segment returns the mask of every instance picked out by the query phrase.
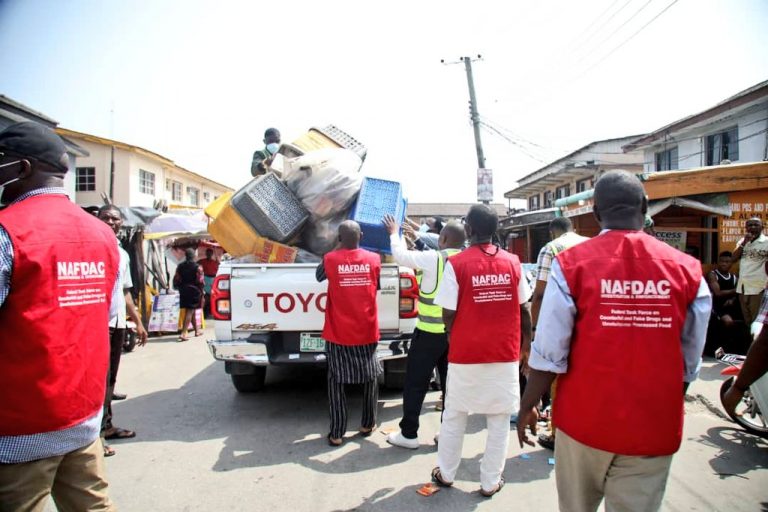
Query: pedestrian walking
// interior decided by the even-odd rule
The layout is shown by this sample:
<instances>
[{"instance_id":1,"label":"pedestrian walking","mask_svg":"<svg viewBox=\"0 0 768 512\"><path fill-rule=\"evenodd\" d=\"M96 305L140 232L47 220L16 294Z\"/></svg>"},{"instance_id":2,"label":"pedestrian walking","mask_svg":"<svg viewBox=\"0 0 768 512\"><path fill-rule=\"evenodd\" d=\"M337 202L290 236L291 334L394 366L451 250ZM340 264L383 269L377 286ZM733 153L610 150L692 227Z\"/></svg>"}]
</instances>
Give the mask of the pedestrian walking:
<instances>
[{"instance_id":1,"label":"pedestrian walking","mask_svg":"<svg viewBox=\"0 0 768 512\"><path fill-rule=\"evenodd\" d=\"M204 290L204 276L202 267L195 261L196 253L195 249L188 247L185 251L185 260L177 266L173 281L174 286L179 290L180 298L180 307L182 318L182 324L181 333L178 341L183 342L188 340L188 328L191 324L196 337L202 334L197 323L196 311L203 306Z\"/></svg>"},{"instance_id":2,"label":"pedestrian walking","mask_svg":"<svg viewBox=\"0 0 768 512\"><path fill-rule=\"evenodd\" d=\"M70 201L63 186L69 164L63 140L50 129L31 121L12 125L0 133L0 201L6 205L0 212L0 402L0 512L27 512L43 510L50 494L59 510L115 510L108 496L101 441L99 436L109 360L109 332L110 304L116 304L119 257L114 233L103 223Z\"/></svg>"},{"instance_id":3,"label":"pedestrian walking","mask_svg":"<svg viewBox=\"0 0 768 512\"><path fill-rule=\"evenodd\" d=\"M112 409L112 401L125 399L126 395L116 393L115 388L119 366L126 334L128 315L136 326L137 344L142 347L147 342L147 334L133 300L131 292L133 286L130 269L130 258L128 254L120 245L118 239L119 264L120 268L117 286L123 293L117 295L114 310L114 315L109 318L110 352L108 378L101 432L105 440L133 438L137 435L135 431L114 426L112 421L114 417ZM124 221L122 213L117 206L110 204L100 208L98 212L98 218L109 226L116 236L120 233ZM103 448L105 457L112 456L117 452L105 442Z\"/></svg>"},{"instance_id":4,"label":"pedestrian walking","mask_svg":"<svg viewBox=\"0 0 768 512\"><path fill-rule=\"evenodd\" d=\"M541 305L545 289L549 276L553 258L563 251L588 239L574 232L572 222L566 217L557 217L549 223L549 232L552 240L543 246L537 259L536 280L531 302L531 311L533 336L535 339ZM552 434L544 434L539 437L539 444L547 449L554 450L555 444L556 428L551 419L551 407L548 418ZM556 392L556 380L547 395L545 393L545 401L550 403Z\"/></svg>"},{"instance_id":5,"label":"pedestrian walking","mask_svg":"<svg viewBox=\"0 0 768 512\"><path fill-rule=\"evenodd\" d=\"M594 214L602 229L600 235L558 254L553 261L540 312L540 320L528 363L531 370L519 413L517 428L520 444L529 443L525 428L530 425L535 435L536 405L557 376L558 386L553 411L558 429L555 470L560 509L564 511L595 511L605 498L606 510L658 510L661 504L673 454L679 449L682 435L684 391L698 375L712 300L699 261L642 232L648 203L641 183L635 176L619 170L603 174L595 186Z\"/></svg>"},{"instance_id":6,"label":"pedestrian walking","mask_svg":"<svg viewBox=\"0 0 768 512\"><path fill-rule=\"evenodd\" d=\"M380 335L378 327L377 296L381 266L380 257L376 254L360 248L359 243L362 236L359 224L348 219L338 227L339 241L338 248L325 255L322 263L318 265L316 276L319 283L328 279L328 287L324 326L322 336L326 341L330 419L330 431L326 437L330 446L341 446L347 424L347 410L345 384L363 384L363 411L359 434L369 436L376 428L378 393L377 377L382 371L375 354Z\"/></svg>"},{"instance_id":7,"label":"pedestrian walking","mask_svg":"<svg viewBox=\"0 0 768 512\"><path fill-rule=\"evenodd\" d=\"M472 246L448 259L435 303L443 308L443 317L449 337L448 369L446 398L438 448L438 466L433 469L432 478L438 485L451 486L458 470L468 415L472 413L486 415L487 439L480 470L481 494L489 498L500 491L504 484L503 472L508 446L510 414L519 406L519 363L521 356L521 342L529 344L531 333L530 314L526 305L530 293L518 257L490 243L498 227L498 216L488 205L473 205L467 214L465 229Z\"/></svg>"}]
</instances>

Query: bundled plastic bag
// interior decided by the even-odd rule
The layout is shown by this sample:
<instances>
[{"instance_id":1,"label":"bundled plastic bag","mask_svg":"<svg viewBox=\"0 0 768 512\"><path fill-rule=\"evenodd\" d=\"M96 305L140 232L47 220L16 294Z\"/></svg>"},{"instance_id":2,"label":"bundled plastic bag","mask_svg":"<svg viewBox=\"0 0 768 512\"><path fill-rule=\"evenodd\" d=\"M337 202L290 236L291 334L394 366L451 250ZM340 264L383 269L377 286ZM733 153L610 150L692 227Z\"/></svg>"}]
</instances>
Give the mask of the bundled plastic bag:
<instances>
[{"instance_id":1,"label":"bundled plastic bag","mask_svg":"<svg viewBox=\"0 0 768 512\"><path fill-rule=\"evenodd\" d=\"M283 164L283 179L290 190L295 194L310 213L313 221L334 218L351 207L362 185L362 177L358 173L363 163L358 155L348 149L333 149L329 148L313 151L299 157L285 160Z\"/></svg>"},{"instance_id":2,"label":"bundled plastic bag","mask_svg":"<svg viewBox=\"0 0 768 512\"><path fill-rule=\"evenodd\" d=\"M305 227L302 237L302 246L312 253L321 257L332 250L336 245L338 241L338 227L343 221L347 219L348 213L346 210L329 219L318 219L311 216Z\"/></svg>"}]
</instances>

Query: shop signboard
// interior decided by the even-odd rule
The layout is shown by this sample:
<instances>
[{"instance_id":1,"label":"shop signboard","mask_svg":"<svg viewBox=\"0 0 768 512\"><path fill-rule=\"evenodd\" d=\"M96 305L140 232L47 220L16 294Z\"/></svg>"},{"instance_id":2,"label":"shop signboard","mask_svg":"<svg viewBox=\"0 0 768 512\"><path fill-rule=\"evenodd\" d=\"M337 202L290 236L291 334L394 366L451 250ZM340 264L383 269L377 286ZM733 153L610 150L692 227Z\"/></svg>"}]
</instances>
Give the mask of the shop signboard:
<instances>
[{"instance_id":1,"label":"shop signboard","mask_svg":"<svg viewBox=\"0 0 768 512\"><path fill-rule=\"evenodd\" d=\"M729 201L732 212L732 216L720 219L718 236L720 251L734 251L737 242L744 236L746 220L757 217L763 220L764 224L768 223L768 189L753 190L733 192L728 193Z\"/></svg>"},{"instance_id":2,"label":"shop signboard","mask_svg":"<svg viewBox=\"0 0 768 512\"><path fill-rule=\"evenodd\" d=\"M654 234L657 239L679 250L684 252L686 248L687 234L685 231L668 230L655 230Z\"/></svg>"}]
</instances>

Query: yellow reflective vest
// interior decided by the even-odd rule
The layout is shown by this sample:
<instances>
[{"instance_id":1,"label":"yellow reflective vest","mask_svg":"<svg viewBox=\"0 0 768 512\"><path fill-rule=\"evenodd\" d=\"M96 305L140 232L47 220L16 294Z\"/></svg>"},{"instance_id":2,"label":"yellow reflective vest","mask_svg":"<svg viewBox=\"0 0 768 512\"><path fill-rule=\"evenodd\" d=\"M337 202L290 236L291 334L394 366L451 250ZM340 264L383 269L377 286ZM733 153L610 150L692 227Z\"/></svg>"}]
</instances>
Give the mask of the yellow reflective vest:
<instances>
[{"instance_id":1,"label":"yellow reflective vest","mask_svg":"<svg viewBox=\"0 0 768 512\"><path fill-rule=\"evenodd\" d=\"M434 301L442 281L445 262L449 256L461 251L458 249L446 249L438 251L436 280L434 289L430 291L426 291L421 288L421 272L417 276L420 288L419 293L418 319L416 327L422 331L433 333L445 333L445 328L442 316L442 308L434 303Z\"/></svg>"}]
</instances>

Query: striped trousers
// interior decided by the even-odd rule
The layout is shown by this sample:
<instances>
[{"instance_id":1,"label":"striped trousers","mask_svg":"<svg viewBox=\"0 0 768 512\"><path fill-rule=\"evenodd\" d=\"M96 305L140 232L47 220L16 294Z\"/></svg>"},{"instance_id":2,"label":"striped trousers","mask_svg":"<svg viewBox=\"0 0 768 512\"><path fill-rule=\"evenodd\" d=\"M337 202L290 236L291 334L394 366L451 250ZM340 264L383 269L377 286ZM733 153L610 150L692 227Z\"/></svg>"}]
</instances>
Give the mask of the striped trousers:
<instances>
[{"instance_id":1,"label":"striped trousers","mask_svg":"<svg viewBox=\"0 0 768 512\"><path fill-rule=\"evenodd\" d=\"M345 389L345 384L337 382L329 371L328 376L328 391L330 410L330 438L341 439L346 431L347 427L347 417L348 413ZM361 427L367 429L376 426L376 419L378 396L378 384L377 380L374 380L363 383L363 398Z\"/></svg>"}]
</instances>

